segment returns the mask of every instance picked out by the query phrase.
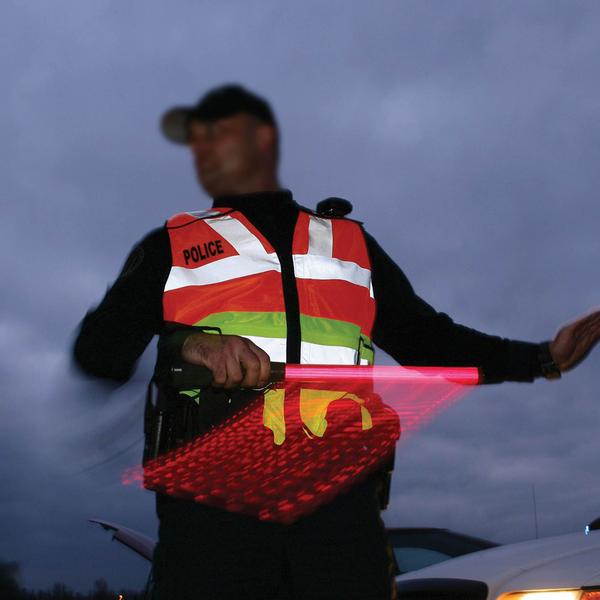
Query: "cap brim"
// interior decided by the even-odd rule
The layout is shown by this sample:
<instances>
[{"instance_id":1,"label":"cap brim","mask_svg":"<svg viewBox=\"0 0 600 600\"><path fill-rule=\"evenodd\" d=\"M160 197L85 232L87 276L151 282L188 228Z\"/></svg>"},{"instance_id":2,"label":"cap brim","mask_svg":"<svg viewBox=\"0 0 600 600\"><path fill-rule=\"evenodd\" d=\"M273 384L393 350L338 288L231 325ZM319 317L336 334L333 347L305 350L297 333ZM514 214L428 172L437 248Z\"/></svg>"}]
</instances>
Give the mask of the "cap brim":
<instances>
[{"instance_id":1,"label":"cap brim","mask_svg":"<svg viewBox=\"0 0 600 600\"><path fill-rule=\"evenodd\" d=\"M190 115L193 111L193 107L174 107L164 113L161 119L160 126L163 135L171 142L179 144L187 144L188 140L188 124Z\"/></svg>"}]
</instances>

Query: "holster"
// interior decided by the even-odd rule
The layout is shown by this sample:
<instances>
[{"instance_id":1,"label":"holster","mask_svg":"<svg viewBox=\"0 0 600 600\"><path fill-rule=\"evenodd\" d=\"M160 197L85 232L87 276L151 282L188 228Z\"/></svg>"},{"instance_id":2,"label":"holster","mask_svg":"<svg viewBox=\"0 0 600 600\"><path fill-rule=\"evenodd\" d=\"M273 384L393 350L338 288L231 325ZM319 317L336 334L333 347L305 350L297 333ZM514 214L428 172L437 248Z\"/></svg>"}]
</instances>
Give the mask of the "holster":
<instances>
[{"instance_id":1,"label":"holster","mask_svg":"<svg viewBox=\"0 0 600 600\"><path fill-rule=\"evenodd\" d=\"M172 388L153 379L148 385L145 405L144 428L145 441L143 459L144 463L197 438L232 415L235 411L256 397L257 392L250 390L223 391L210 388L200 390L200 402L188 396L180 394Z\"/></svg>"},{"instance_id":2,"label":"holster","mask_svg":"<svg viewBox=\"0 0 600 600\"><path fill-rule=\"evenodd\" d=\"M174 434L173 411L164 395L159 393L159 389L156 384L153 378L149 383L147 389L144 416L144 442L143 463L145 464L148 460L153 459L164 453L171 446Z\"/></svg>"}]
</instances>

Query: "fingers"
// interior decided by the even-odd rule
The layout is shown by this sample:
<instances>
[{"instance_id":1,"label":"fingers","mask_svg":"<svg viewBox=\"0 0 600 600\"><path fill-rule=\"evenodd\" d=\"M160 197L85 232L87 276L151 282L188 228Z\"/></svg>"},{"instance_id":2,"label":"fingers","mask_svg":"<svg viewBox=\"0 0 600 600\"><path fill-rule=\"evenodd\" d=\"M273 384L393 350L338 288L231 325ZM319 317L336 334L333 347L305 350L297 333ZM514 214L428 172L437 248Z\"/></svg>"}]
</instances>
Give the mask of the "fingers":
<instances>
[{"instance_id":1,"label":"fingers","mask_svg":"<svg viewBox=\"0 0 600 600\"><path fill-rule=\"evenodd\" d=\"M596 311L566 326L559 332L555 341L555 347L559 357L558 364L562 371L567 371L571 369L581 362L590 352L600 339L600 311Z\"/></svg>"},{"instance_id":2,"label":"fingers","mask_svg":"<svg viewBox=\"0 0 600 600\"><path fill-rule=\"evenodd\" d=\"M229 354L226 358L227 379L223 387L226 389L233 389L241 387L241 383L243 379L243 370L239 358L233 354Z\"/></svg>"},{"instance_id":3,"label":"fingers","mask_svg":"<svg viewBox=\"0 0 600 600\"><path fill-rule=\"evenodd\" d=\"M213 374L213 381L212 385L217 388L224 387L227 383L228 379L226 362L222 361L218 361L213 367L207 365L211 370Z\"/></svg>"},{"instance_id":4,"label":"fingers","mask_svg":"<svg viewBox=\"0 0 600 600\"><path fill-rule=\"evenodd\" d=\"M584 358L589 353L600 340L600 320L594 324L590 326L582 333L580 338L577 342L577 350Z\"/></svg>"},{"instance_id":5,"label":"fingers","mask_svg":"<svg viewBox=\"0 0 600 600\"><path fill-rule=\"evenodd\" d=\"M268 354L262 350L263 349L258 348L260 365L259 376L257 384L257 387L265 387L270 381L271 369L270 358Z\"/></svg>"},{"instance_id":6,"label":"fingers","mask_svg":"<svg viewBox=\"0 0 600 600\"><path fill-rule=\"evenodd\" d=\"M240 355L240 362L243 373L243 378L238 385L243 388L261 388L267 385L269 381L270 369L270 358L264 351L249 340L243 339L246 346L244 350Z\"/></svg>"},{"instance_id":7,"label":"fingers","mask_svg":"<svg viewBox=\"0 0 600 600\"><path fill-rule=\"evenodd\" d=\"M596 311L582 318L574 323L574 331L575 335L585 334L590 328L594 328L600 325L600 311Z\"/></svg>"},{"instance_id":8,"label":"fingers","mask_svg":"<svg viewBox=\"0 0 600 600\"><path fill-rule=\"evenodd\" d=\"M241 363L238 354L238 350L231 344L225 343L221 350L210 354L209 359L206 364L211 370L213 374L213 387L219 388L232 389L239 387L244 377Z\"/></svg>"},{"instance_id":9,"label":"fingers","mask_svg":"<svg viewBox=\"0 0 600 600\"><path fill-rule=\"evenodd\" d=\"M253 359L253 365L256 369L252 374L252 378L247 381L245 379L242 385L243 387L260 388L264 387L270 382L270 357L266 352L249 340L246 340L248 344L249 349L252 353Z\"/></svg>"}]
</instances>

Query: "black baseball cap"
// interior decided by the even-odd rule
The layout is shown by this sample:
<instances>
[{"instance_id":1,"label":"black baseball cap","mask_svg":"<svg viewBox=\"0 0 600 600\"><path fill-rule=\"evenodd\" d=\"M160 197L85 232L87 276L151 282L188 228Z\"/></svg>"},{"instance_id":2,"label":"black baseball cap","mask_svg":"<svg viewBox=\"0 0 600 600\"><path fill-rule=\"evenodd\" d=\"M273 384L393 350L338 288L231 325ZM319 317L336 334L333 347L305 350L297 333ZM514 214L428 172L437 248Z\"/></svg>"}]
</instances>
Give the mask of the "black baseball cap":
<instances>
[{"instance_id":1,"label":"black baseball cap","mask_svg":"<svg viewBox=\"0 0 600 600\"><path fill-rule=\"evenodd\" d=\"M176 106L166 111L162 116L160 125L163 133L167 139L175 143L184 144L188 142L188 132L189 124L192 119L203 121L213 121L240 113L248 113L277 128L276 121L272 109L266 100L238 84L228 84L210 90L193 106Z\"/></svg>"}]
</instances>

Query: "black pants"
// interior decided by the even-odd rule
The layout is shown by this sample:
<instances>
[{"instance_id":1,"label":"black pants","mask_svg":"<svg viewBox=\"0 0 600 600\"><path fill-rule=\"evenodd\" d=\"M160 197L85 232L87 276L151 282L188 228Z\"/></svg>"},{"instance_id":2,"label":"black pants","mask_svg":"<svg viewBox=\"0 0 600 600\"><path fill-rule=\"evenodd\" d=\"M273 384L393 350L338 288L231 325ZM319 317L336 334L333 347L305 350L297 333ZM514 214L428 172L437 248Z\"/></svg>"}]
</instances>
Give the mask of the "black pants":
<instances>
[{"instance_id":1,"label":"black pants","mask_svg":"<svg viewBox=\"0 0 600 600\"><path fill-rule=\"evenodd\" d=\"M357 486L314 513L289 526L275 524L190 502L157 495L157 512L160 521L159 540L154 557L154 576L156 596L159 600L322 600L389 600L395 597L391 551L379 512L375 482L371 480Z\"/></svg>"}]
</instances>

